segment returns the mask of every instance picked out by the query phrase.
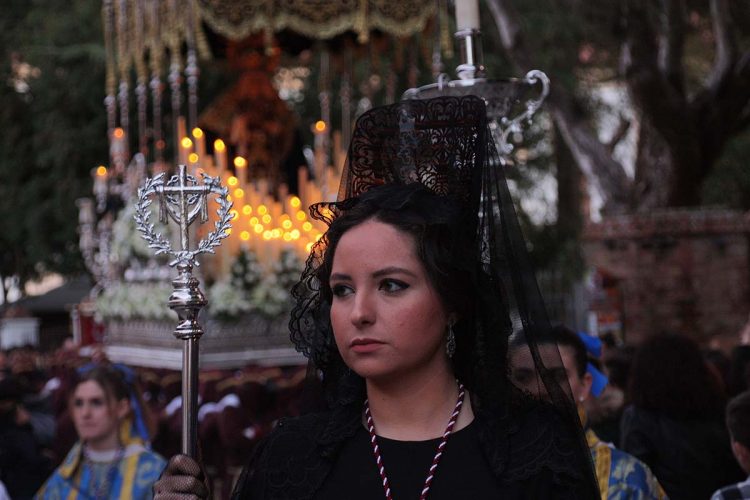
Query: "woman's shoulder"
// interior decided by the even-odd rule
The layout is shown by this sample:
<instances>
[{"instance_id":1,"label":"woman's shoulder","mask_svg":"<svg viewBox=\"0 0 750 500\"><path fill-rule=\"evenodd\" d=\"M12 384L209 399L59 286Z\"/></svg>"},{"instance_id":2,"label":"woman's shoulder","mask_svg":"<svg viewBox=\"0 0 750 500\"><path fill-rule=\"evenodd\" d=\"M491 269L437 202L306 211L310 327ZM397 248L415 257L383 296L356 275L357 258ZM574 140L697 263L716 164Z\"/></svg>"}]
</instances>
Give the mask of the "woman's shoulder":
<instances>
[{"instance_id":1,"label":"woman's shoulder","mask_svg":"<svg viewBox=\"0 0 750 500\"><path fill-rule=\"evenodd\" d=\"M330 413L316 413L298 417L280 419L273 431L258 444L240 476L232 498L307 498L322 481L330 465L321 452L321 444L330 422Z\"/></svg>"},{"instance_id":2,"label":"woman's shoulder","mask_svg":"<svg viewBox=\"0 0 750 500\"><path fill-rule=\"evenodd\" d=\"M572 415L563 414L562 410L548 403L529 399L520 403L516 402L510 410L499 413L482 412L478 415L480 434L487 458L497 477L504 483L536 484L539 488L545 485L551 489L574 490L585 489L589 479L586 472L591 469L590 459L579 424Z\"/></svg>"}]
</instances>

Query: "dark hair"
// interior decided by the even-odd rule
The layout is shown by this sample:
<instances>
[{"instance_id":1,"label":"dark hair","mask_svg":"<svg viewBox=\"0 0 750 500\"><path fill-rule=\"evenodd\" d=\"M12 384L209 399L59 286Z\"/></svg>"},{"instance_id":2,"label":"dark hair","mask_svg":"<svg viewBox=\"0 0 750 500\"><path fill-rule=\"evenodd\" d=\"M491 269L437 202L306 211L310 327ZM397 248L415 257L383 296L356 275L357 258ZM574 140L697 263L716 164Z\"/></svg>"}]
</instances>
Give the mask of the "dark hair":
<instances>
[{"instance_id":1,"label":"dark hair","mask_svg":"<svg viewBox=\"0 0 750 500\"><path fill-rule=\"evenodd\" d=\"M604 362L609 380L609 385L619 388L625 391L628 385L629 375L635 350L633 346L620 345L622 346L616 346L607 352Z\"/></svg>"},{"instance_id":2,"label":"dark hair","mask_svg":"<svg viewBox=\"0 0 750 500\"><path fill-rule=\"evenodd\" d=\"M750 449L750 391L746 391L732 399L728 404L726 410L726 425L733 440Z\"/></svg>"},{"instance_id":3,"label":"dark hair","mask_svg":"<svg viewBox=\"0 0 750 500\"><path fill-rule=\"evenodd\" d=\"M438 195L419 183L405 184L390 184L373 188L356 198L337 204L336 209L341 212L332 222L325 236L326 249L316 275L321 285L321 301L329 307L332 301L332 293L329 282L334 256L341 237L351 229L369 220L375 220L392 226L413 238L417 255L422 264L431 283L437 292L447 313L453 313L458 317L454 328L457 345L453 363L457 376L463 380L468 377L468 353L474 342L474 334L472 310L475 302L474 270L478 258L471 250L474 239L471 235L472 228L467 225L458 203L446 196ZM332 338L331 324L324 324L323 328ZM327 317L327 307L322 309ZM329 321L321 317L319 321Z\"/></svg>"},{"instance_id":4,"label":"dark hair","mask_svg":"<svg viewBox=\"0 0 750 500\"><path fill-rule=\"evenodd\" d=\"M537 345L540 346L552 344L559 346L566 346L572 349L576 366L576 371L579 377L583 377L586 373L588 358L586 347L581 339L575 331L563 325L555 325L548 331L537 336ZM510 346L511 351L519 347L528 347L527 340L523 334L519 332L511 337Z\"/></svg>"},{"instance_id":5,"label":"dark hair","mask_svg":"<svg viewBox=\"0 0 750 500\"><path fill-rule=\"evenodd\" d=\"M725 396L721 388L707 366L697 343L684 335L674 334L659 334L648 339L637 349L631 369L629 385L630 400L636 407L661 413L674 419L681 420L697 419L706 420L722 418L725 402Z\"/></svg>"},{"instance_id":6,"label":"dark hair","mask_svg":"<svg viewBox=\"0 0 750 500\"><path fill-rule=\"evenodd\" d=\"M99 365L79 375L79 377L76 383L76 388L81 384L88 381L96 382L104 391L108 399L112 402L120 401L123 399L129 399L130 395L130 391L122 373L113 367L105 365Z\"/></svg>"}]
</instances>

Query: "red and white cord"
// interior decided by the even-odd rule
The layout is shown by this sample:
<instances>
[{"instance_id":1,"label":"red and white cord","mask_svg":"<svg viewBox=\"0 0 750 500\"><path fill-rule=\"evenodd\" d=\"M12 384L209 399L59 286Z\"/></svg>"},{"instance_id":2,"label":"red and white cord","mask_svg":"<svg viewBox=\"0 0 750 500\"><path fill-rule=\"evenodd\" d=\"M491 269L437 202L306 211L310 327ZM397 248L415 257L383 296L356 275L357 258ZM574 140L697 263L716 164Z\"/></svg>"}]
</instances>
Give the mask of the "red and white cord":
<instances>
[{"instance_id":1,"label":"red and white cord","mask_svg":"<svg viewBox=\"0 0 750 500\"><path fill-rule=\"evenodd\" d=\"M433 459L420 496L420 500L426 500L436 470L445 448L448 438L452 432L463 404L465 391L463 384L459 382L458 387L459 392L456 404L435 455ZM370 441L387 500L393 500L389 482L385 469L376 436L374 424L370 411L369 404L369 400L365 400L364 405L365 416L370 436Z\"/></svg>"}]
</instances>

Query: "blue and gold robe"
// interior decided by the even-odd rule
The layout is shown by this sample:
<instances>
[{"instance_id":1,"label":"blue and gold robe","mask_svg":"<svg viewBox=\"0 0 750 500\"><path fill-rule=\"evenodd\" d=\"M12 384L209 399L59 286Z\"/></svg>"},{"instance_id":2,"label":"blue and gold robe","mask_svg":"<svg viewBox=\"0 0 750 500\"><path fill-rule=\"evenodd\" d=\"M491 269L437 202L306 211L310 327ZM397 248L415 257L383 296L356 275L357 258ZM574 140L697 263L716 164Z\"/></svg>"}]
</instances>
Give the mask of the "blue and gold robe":
<instances>
[{"instance_id":1,"label":"blue and gold robe","mask_svg":"<svg viewBox=\"0 0 750 500\"><path fill-rule=\"evenodd\" d=\"M667 497L657 480L646 465L635 457L600 440L593 431L589 429L585 433L595 467L597 479L602 500L661 500Z\"/></svg>"},{"instance_id":2,"label":"blue and gold robe","mask_svg":"<svg viewBox=\"0 0 750 500\"><path fill-rule=\"evenodd\" d=\"M131 444L126 447L121 458L113 469L112 462L97 462L84 459L83 447L79 441L71 450L63 462L35 495L35 499L52 500L78 500L123 499L148 500L152 498L152 487L167 463L162 457L139 444Z\"/></svg>"}]
</instances>

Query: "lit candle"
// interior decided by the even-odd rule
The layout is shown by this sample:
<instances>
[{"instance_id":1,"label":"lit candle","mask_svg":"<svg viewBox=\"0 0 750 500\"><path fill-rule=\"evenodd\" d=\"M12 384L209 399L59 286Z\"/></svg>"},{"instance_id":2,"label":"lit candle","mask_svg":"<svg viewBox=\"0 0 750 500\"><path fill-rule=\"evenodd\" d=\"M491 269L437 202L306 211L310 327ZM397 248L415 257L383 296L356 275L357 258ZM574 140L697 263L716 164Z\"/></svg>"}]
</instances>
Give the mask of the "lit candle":
<instances>
[{"instance_id":1,"label":"lit candle","mask_svg":"<svg viewBox=\"0 0 750 500\"><path fill-rule=\"evenodd\" d=\"M233 163L235 167L235 171L236 175L239 180L241 187L246 187L247 183L247 160L241 156L234 157Z\"/></svg>"},{"instance_id":2,"label":"lit candle","mask_svg":"<svg viewBox=\"0 0 750 500\"><path fill-rule=\"evenodd\" d=\"M455 8L457 27L458 31L469 29L479 30L480 26L479 17L479 9L478 0L455 0Z\"/></svg>"},{"instance_id":3,"label":"lit candle","mask_svg":"<svg viewBox=\"0 0 750 500\"><path fill-rule=\"evenodd\" d=\"M192 131L192 135L196 145L196 152L199 156L201 160L206 156L205 135L201 128L195 127Z\"/></svg>"},{"instance_id":4,"label":"lit candle","mask_svg":"<svg viewBox=\"0 0 750 500\"><path fill-rule=\"evenodd\" d=\"M227 167L227 152L225 143L220 139L214 140L214 153L215 159L217 166L217 175L220 176L226 171Z\"/></svg>"},{"instance_id":5,"label":"lit candle","mask_svg":"<svg viewBox=\"0 0 750 500\"><path fill-rule=\"evenodd\" d=\"M190 138L185 136L181 138L180 142L179 153L178 159L180 164L188 165L188 158L192 151L193 142Z\"/></svg>"}]
</instances>

